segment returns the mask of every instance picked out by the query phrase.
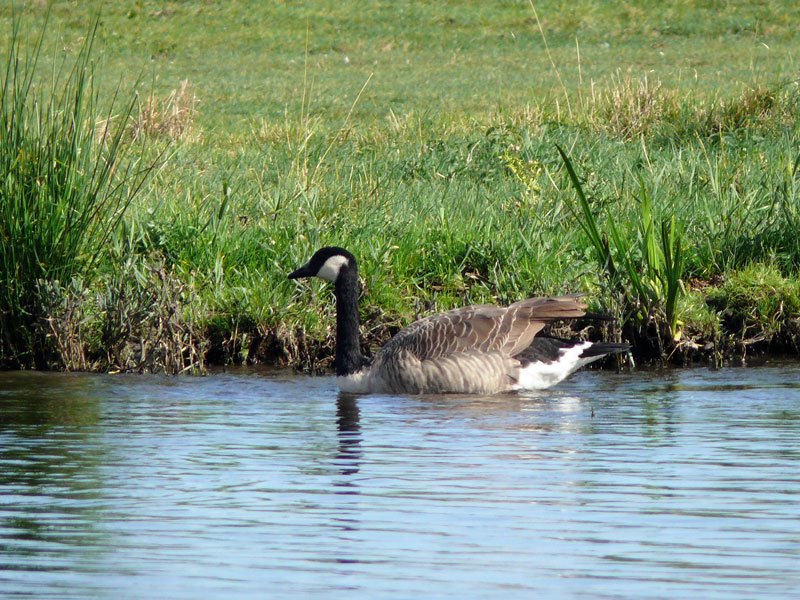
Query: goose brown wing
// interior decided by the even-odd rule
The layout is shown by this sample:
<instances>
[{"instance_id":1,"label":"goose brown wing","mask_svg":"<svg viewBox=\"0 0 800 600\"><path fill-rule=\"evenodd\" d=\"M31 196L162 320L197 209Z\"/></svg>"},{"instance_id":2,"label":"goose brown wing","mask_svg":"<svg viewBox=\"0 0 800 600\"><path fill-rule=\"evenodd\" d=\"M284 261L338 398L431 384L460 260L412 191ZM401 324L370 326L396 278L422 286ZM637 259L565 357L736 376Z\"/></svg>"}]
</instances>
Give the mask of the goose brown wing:
<instances>
[{"instance_id":1,"label":"goose brown wing","mask_svg":"<svg viewBox=\"0 0 800 600\"><path fill-rule=\"evenodd\" d=\"M511 320L509 335L503 346L502 351L509 355L514 356L526 348L532 343L534 336L540 332L549 321L579 318L585 314L586 306L580 299L581 295L569 295L558 297L532 298L515 303L508 307L508 313L506 318Z\"/></svg>"},{"instance_id":2,"label":"goose brown wing","mask_svg":"<svg viewBox=\"0 0 800 600\"><path fill-rule=\"evenodd\" d=\"M559 319L577 318L585 314L585 306L576 295L548 298L530 298L505 307L489 305L476 305L453 310L419 320L400 332L382 348L380 354L385 355L403 351L409 352L422 361L442 358L455 353L498 353L508 356L513 356L528 346L547 322Z\"/></svg>"}]
</instances>

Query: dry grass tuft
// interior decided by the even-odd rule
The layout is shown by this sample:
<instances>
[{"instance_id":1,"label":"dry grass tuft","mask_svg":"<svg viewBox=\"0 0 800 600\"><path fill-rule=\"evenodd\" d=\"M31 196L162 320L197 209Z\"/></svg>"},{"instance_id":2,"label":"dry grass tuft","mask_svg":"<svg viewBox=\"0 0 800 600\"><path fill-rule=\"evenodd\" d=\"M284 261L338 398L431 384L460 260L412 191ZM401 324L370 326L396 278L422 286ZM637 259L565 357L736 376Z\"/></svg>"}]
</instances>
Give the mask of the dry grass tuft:
<instances>
[{"instance_id":1,"label":"dry grass tuft","mask_svg":"<svg viewBox=\"0 0 800 600\"><path fill-rule=\"evenodd\" d=\"M43 299L42 330L52 341L57 354L51 364L69 371L101 370L114 372L165 373L169 374L204 373L206 343L201 332L184 312L197 293L157 257L148 262L132 259L122 264L119 272L112 274L101 288L92 292L76 279L70 285L62 285L58 282L40 282L40 295Z\"/></svg>"},{"instance_id":2,"label":"dry grass tuft","mask_svg":"<svg viewBox=\"0 0 800 600\"><path fill-rule=\"evenodd\" d=\"M673 90L665 90L659 81L651 82L647 79L635 79L618 77L615 85L599 99L598 115L602 120L605 128L625 139L634 139L650 133L665 122L671 122L679 112L680 104L677 92Z\"/></svg>"},{"instance_id":3,"label":"dry grass tuft","mask_svg":"<svg viewBox=\"0 0 800 600\"><path fill-rule=\"evenodd\" d=\"M38 281L38 294L43 300L43 319L39 326L45 325L46 335L53 340L60 364L66 371L83 371L96 369L98 365L92 360L89 354L91 331L91 298L80 280L73 279L71 283L63 285L58 281Z\"/></svg>"},{"instance_id":4,"label":"dry grass tuft","mask_svg":"<svg viewBox=\"0 0 800 600\"><path fill-rule=\"evenodd\" d=\"M745 128L785 127L790 126L794 119L795 104L789 96L782 96L776 90L758 87L751 89L747 89L739 96L716 103L698 112L698 120L704 123L705 127L709 134L717 135Z\"/></svg>"},{"instance_id":5,"label":"dry grass tuft","mask_svg":"<svg viewBox=\"0 0 800 600\"><path fill-rule=\"evenodd\" d=\"M196 115L198 100L192 89L188 80L183 80L178 89L174 90L164 99L160 99L151 94L140 107L139 114L134 117L131 132L134 139L141 137L158 137L173 140L182 139L192 141L198 140L200 136L194 127L194 120Z\"/></svg>"},{"instance_id":6,"label":"dry grass tuft","mask_svg":"<svg viewBox=\"0 0 800 600\"><path fill-rule=\"evenodd\" d=\"M205 343L200 332L184 313L184 308L196 295L196 291L176 276L173 268L167 266L161 258L155 256L146 262L137 264L135 260L127 262L109 281L99 300L100 313L105 316L101 328L101 345L106 354L106 370L178 374L187 372L200 373L205 371L204 358Z\"/></svg>"}]
</instances>

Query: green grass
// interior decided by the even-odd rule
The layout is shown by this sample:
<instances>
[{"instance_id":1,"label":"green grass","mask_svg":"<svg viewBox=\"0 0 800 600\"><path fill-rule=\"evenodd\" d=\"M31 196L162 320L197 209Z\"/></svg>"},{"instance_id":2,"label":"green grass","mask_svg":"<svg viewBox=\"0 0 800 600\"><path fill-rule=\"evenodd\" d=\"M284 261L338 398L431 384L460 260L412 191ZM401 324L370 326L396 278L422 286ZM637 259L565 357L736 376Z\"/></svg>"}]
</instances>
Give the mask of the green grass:
<instances>
[{"instance_id":1,"label":"green grass","mask_svg":"<svg viewBox=\"0 0 800 600\"><path fill-rule=\"evenodd\" d=\"M214 361L266 357L310 364L330 349L332 299L322 284L299 287L284 276L322 244L345 245L359 257L365 286L363 318L374 342L415 317L468 302L510 302L527 295L585 291L596 309L613 311L645 335L652 324L658 332L657 356L710 339L720 346L737 336L720 305L702 305L712 284L756 264L771 264L789 281L796 281L800 260L798 184L798 91L795 79L800 9L782 2L656 3L536 2L541 32L528 1L419 3L136 2L53 2L39 70L45 77L53 62L75 60L96 9L102 11L95 50L99 117L116 89L138 88L141 124L169 118L168 95L188 82L171 107L191 127L141 127L148 149L137 152L146 163L164 151L164 165L150 178L102 249L83 290L62 293L63 307L83 296L83 330L71 332L90 364L102 368L157 369L155 363L127 358L142 340L120 324L111 334L96 324L110 306L124 306L109 284L124 276L133 297L177 305L175 347L210 344ZM46 10L34 1L21 11L28 42L34 40ZM129 312L149 324L144 300ZM607 242L616 272L598 254ZM561 147L573 168L572 178L556 148ZM58 348L68 326L50 340ZM3 8L0 19L10 23L10 8ZM593 221L597 236L580 224Z\"/></svg>"},{"instance_id":2,"label":"green grass","mask_svg":"<svg viewBox=\"0 0 800 600\"><path fill-rule=\"evenodd\" d=\"M542 41L527 0L442 2L346 3L323 1L301 4L248 1L213 3L199 1L159 2L141 0L110 2L53 1L51 27L57 48L73 52L96 10L102 13L99 54L112 87L120 74L132 84L141 73L155 77L156 90L163 96L186 78L202 93L201 128L218 128L239 135L246 131L246 121L300 114L306 70L313 97L312 110L328 119L345 115L362 83L373 73L372 83L357 110L358 121L386 119L390 114L455 112L467 117L498 109L515 111L524 106L559 99L565 109L567 102L543 49ZM727 95L749 86L776 81L794 75L797 44L794 25L800 17L800 8L785 2L682 2L673 7L654 2L607 5L586 1L571 3L551 1L535 3L553 55L577 112L580 97L591 98L591 82L603 87L616 73L663 82L669 89ZM26 12L33 31L46 10L35 1ZM11 18L8 3L0 17Z\"/></svg>"},{"instance_id":3,"label":"green grass","mask_svg":"<svg viewBox=\"0 0 800 600\"><path fill-rule=\"evenodd\" d=\"M18 21L12 25L12 40L0 93L0 170L3 174L0 194L0 362L42 368L48 366L50 345L47 340L47 294L60 286L71 285L73 278L89 281L126 208L140 188L149 167L142 167L139 158L130 156L139 148L123 143L124 127L110 123L109 115L100 123L90 61L96 25L92 24L71 68L63 67L54 72L45 91L34 78L40 53L41 37L29 51L22 50ZM121 112L116 120L124 123L133 109L133 102L115 108Z\"/></svg>"},{"instance_id":4,"label":"green grass","mask_svg":"<svg viewBox=\"0 0 800 600\"><path fill-rule=\"evenodd\" d=\"M617 298L621 312L616 316L624 323L628 324L631 336L641 351L643 345L652 346L657 357L682 337L678 316L678 303L684 292L683 282L685 258L682 249L682 235L674 214L657 223L653 214L651 198L641 179L639 195L633 199L636 206L634 220L617 224L618 215L610 215L606 220L607 233L600 234L597 218L569 159L562 149L558 148L578 198L578 206L575 210L576 220L588 238L594 251L601 276L603 296ZM654 344L645 342L651 331L655 332Z\"/></svg>"},{"instance_id":5,"label":"green grass","mask_svg":"<svg viewBox=\"0 0 800 600\"><path fill-rule=\"evenodd\" d=\"M774 265L754 264L743 269L730 273L722 285L708 294L708 304L718 310L729 331L735 334L743 348L762 341L771 342L775 341L780 346L797 351L798 335L800 331L800 283L795 279L787 279Z\"/></svg>"}]
</instances>

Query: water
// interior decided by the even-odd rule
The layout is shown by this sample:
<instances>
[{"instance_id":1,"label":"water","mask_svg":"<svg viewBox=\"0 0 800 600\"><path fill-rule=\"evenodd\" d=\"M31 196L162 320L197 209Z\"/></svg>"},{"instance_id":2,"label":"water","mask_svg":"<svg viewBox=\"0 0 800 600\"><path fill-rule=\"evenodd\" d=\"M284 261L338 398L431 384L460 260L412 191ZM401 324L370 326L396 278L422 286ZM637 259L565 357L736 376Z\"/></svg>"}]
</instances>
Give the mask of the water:
<instances>
[{"instance_id":1,"label":"water","mask_svg":"<svg viewBox=\"0 0 800 600\"><path fill-rule=\"evenodd\" d=\"M296 378L282 374L223 374L200 378L0 373L0 596L48 598L527 598L704 598L787 597L800 591L800 365L787 364L763 368L622 373L584 372L548 392L518 397L340 397L331 378Z\"/></svg>"}]
</instances>

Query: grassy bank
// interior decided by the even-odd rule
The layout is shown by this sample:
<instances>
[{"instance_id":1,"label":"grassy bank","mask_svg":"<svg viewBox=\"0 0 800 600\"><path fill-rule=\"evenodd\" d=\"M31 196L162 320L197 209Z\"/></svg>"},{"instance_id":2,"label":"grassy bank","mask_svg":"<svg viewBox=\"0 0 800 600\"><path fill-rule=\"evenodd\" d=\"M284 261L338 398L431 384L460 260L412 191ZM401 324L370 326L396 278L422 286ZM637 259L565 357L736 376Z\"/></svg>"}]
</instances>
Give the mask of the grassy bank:
<instances>
[{"instance_id":1,"label":"grassy bank","mask_svg":"<svg viewBox=\"0 0 800 600\"><path fill-rule=\"evenodd\" d=\"M116 180L126 212L111 211L86 238L102 243L76 246L71 271L62 274L34 253L24 326L6 324L18 316L10 304L3 306L4 365L175 371L203 369L204 364L259 360L315 367L331 354L332 299L321 284L299 287L284 276L322 244L345 245L360 258L364 287L362 316L369 343L376 344L415 317L470 302L509 302L528 295L586 291L594 308L617 316L619 327L582 333L631 340L640 358L716 360L761 351L797 352L800 321L798 158L798 96L794 59L800 43L794 32L800 9L735 1L713 19L695 2L655 12L647 1L615 7L590 3L477 3L373 3L355 8L322 1L302 8L273 3L131 2L85 3L54 2L38 67L46 85L51 63L78 58L95 8L102 8L94 52L96 101L94 127L111 113L122 143L120 165L147 165L145 182ZM46 10L35 3L21 10L22 48L29 48ZM107 108L116 89L135 100L130 113ZM39 331L29 342L20 342L21 331Z\"/></svg>"}]
</instances>

